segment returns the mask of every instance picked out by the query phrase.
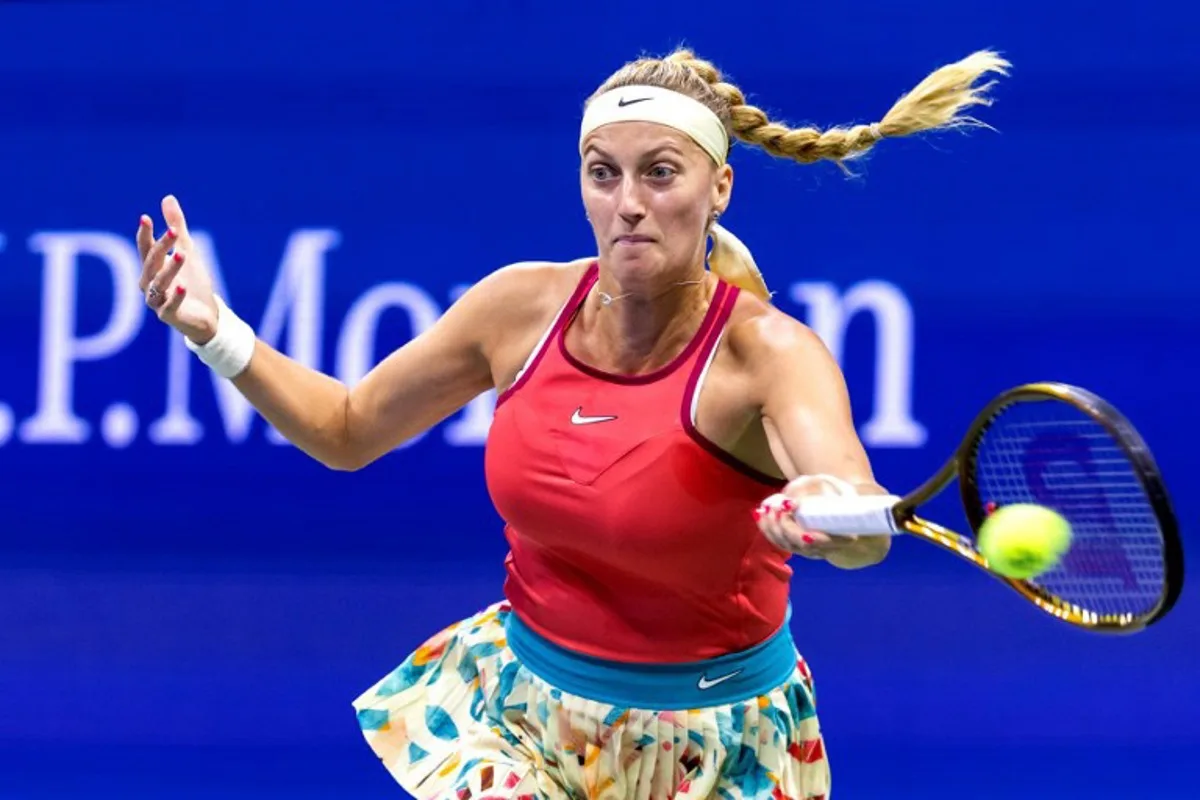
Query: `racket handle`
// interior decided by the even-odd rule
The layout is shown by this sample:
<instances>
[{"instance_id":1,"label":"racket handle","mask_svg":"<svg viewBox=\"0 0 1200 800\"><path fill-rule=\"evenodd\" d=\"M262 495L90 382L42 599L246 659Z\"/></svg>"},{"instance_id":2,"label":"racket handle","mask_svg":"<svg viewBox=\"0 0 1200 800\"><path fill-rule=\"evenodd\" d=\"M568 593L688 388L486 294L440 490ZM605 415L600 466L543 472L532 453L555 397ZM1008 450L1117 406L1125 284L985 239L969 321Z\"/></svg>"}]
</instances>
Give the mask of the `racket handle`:
<instances>
[{"instance_id":1,"label":"racket handle","mask_svg":"<svg viewBox=\"0 0 1200 800\"><path fill-rule=\"evenodd\" d=\"M895 535L902 532L897 526L892 510L901 498L894 495L864 495L842 496L816 495L793 500L797 506L794 517L798 524L806 529L832 535Z\"/></svg>"}]
</instances>

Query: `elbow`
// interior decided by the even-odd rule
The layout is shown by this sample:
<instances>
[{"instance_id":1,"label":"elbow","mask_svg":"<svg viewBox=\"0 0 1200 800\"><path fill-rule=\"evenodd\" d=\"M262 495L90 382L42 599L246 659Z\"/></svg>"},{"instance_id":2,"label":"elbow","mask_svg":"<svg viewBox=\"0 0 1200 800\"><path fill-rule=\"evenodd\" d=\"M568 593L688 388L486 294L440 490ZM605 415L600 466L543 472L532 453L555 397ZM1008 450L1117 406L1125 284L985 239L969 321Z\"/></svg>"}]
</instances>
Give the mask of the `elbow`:
<instances>
[{"instance_id":1,"label":"elbow","mask_svg":"<svg viewBox=\"0 0 1200 800\"><path fill-rule=\"evenodd\" d=\"M345 459L329 458L318 459L322 465L331 470L337 472L356 472L363 468L365 464Z\"/></svg>"},{"instance_id":2,"label":"elbow","mask_svg":"<svg viewBox=\"0 0 1200 800\"><path fill-rule=\"evenodd\" d=\"M319 462L329 469L339 472L356 472L367 466L373 459L362 447L357 445L351 426L351 399L348 388L335 418L336 423L327 427L326 445L320 454L313 454Z\"/></svg>"},{"instance_id":3,"label":"elbow","mask_svg":"<svg viewBox=\"0 0 1200 800\"><path fill-rule=\"evenodd\" d=\"M364 447L345 431L327 431L308 451L309 455L328 469L339 472L354 472L362 469L371 463L376 456Z\"/></svg>"},{"instance_id":4,"label":"elbow","mask_svg":"<svg viewBox=\"0 0 1200 800\"><path fill-rule=\"evenodd\" d=\"M331 452L316 456L317 460L328 469L339 472L356 472L371 464L371 459L362 454L356 452L351 448L337 448Z\"/></svg>"}]
</instances>

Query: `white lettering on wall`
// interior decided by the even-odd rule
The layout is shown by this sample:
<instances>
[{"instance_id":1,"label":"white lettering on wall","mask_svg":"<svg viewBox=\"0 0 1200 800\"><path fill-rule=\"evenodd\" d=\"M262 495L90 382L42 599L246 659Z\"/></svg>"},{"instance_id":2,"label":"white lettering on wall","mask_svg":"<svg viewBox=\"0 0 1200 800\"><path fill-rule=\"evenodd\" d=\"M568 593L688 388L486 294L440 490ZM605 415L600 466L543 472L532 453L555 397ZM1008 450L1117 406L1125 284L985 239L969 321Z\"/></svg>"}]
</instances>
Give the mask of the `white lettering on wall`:
<instances>
[{"instance_id":1,"label":"white lettering on wall","mask_svg":"<svg viewBox=\"0 0 1200 800\"><path fill-rule=\"evenodd\" d=\"M20 424L19 438L26 443L80 444L88 440L91 426L73 411L75 366L78 362L103 360L121 351L133 340L141 328L145 311L137 284L140 272L140 260L133 244L123 237L103 232L45 232L36 234L29 241L30 250L43 256L40 348L36 408L35 414ZM112 280L113 299L106 324L97 332L81 335L77 328L78 277L79 261L86 255L106 267ZM129 443L137 424L130 407L121 404L109 408L104 426L109 433L116 433L117 443Z\"/></svg>"},{"instance_id":2,"label":"white lettering on wall","mask_svg":"<svg viewBox=\"0 0 1200 800\"><path fill-rule=\"evenodd\" d=\"M873 280L854 284L843 295L832 282L797 283L791 287L790 298L807 308L807 323L825 343L839 364L843 364L846 330L852 318L861 311L872 315L875 328L875 363L872 413L862 428L861 434L865 445L880 447L921 447L927 439L927 430L912 417L913 335L913 312L908 300L899 288L885 281Z\"/></svg>"}]
</instances>

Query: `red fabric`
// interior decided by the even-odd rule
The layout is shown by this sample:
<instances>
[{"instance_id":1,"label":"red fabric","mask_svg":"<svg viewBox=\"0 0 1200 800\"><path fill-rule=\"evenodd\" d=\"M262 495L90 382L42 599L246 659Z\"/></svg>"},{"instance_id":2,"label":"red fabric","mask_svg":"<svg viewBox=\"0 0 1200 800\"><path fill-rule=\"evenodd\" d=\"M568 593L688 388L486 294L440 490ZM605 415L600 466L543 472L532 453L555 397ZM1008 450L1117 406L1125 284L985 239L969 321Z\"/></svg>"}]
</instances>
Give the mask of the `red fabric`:
<instances>
[{"instance_id":1,"label":"red fabric","mask_svg":"<svg viewBox=\"0 0 1200 800\"><path fill-rule=\"evenodd\" d=\"M672 363L652 374L633 377L606 374L580 363L565 349L564 333L598 275L593 264L523 375L498 401L485 453L488 489L503 520L510 549L504 593L521 620L550 640L574 651L611 660L646 663L695 661L743 650L769 637L784 624L791 572L787 558L763 537L752 520L752 510L783 483L744 466L708 442L691 426L690 409L696 385L737 298L737 289L721 282L698 334Z\"/></svg>"}]
</instances>

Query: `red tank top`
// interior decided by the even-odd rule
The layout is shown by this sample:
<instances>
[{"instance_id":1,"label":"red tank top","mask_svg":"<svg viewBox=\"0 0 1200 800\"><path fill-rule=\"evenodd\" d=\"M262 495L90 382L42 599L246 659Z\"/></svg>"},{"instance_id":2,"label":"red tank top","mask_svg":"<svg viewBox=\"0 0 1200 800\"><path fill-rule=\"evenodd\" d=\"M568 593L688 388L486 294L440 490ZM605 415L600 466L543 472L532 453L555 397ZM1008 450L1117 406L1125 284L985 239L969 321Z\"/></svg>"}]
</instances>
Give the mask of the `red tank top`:
<instances>
[{"instance_id":1,"label":"red tank top","mask_svg":"<svg viewBox=\"0 0 1200 800\"><path fill-rule=\"evenodd\" d=\"M622 376L603 372L574 359L565 346L565 333L599 274L593 263L511 388L499 396L485 451L486 485L505 526L509 548L505 593L515 612L529 627L560 646L599 658L641 663L698 661L746 649L767 638L784 624L791 572L787 555L770 544L753 523L752 509L784 483L745 466L703 437L692 422L699 388L738 295L738 289L721 282L696 336L670 364L648 375Z\"/></svg>"}]
</instances>

